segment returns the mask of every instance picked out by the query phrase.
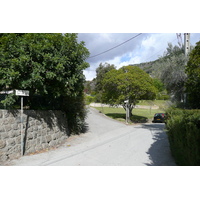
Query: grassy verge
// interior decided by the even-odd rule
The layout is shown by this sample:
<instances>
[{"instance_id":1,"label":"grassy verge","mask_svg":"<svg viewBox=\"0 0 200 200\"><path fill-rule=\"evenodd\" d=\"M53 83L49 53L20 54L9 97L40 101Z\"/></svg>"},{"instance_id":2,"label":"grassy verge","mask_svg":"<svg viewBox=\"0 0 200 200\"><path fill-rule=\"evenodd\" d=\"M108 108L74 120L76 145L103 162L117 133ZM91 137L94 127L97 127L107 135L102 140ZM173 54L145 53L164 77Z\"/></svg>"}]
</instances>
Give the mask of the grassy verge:
<instances>
[{"instance_id":1,"label":"grassy verge","mask_svg":"<svg viewBox=\"0 0 200 200\"><path fill-rule=\"evenodd\" d=\"M155 113L164 112L163 110L158 109L152 110L154 109L140 109L136 108L138 109L133 109L132 113L133 115L131 119L131 123L142 123L151 122ZM97 107L95 108L109 117L115 119L119 121L124 122L126 121L126 113L124 109L122 108L104 107Z\"/></svg>"},{"instance_id":2,"label":"grassy verge","mask_svg":"<svg viewBox=\"0 0 200 200\"><path fill-rule=\"evenodd\" d=\"M152 101L146 100L140 100L138 104L136 105L140 105L149 106L153 104L157 106L162 106L163 107L165 105L167 101L165 100L156 100Z\"/></svg>"}]
</instances>

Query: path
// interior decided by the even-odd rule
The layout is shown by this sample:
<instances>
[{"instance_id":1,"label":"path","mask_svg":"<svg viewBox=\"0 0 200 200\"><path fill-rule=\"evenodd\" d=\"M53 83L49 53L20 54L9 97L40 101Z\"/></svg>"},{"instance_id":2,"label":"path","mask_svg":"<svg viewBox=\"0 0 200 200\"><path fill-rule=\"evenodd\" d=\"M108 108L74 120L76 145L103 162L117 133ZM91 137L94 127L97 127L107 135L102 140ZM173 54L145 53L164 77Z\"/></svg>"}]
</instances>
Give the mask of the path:
<instances>
[{"instance_id":1,"label":"path","mask_svg":"<svg viewBox=\"0 0 200 200\"><path fill-rule=\"evenodd\" d=\"M173 166L175 163L170 153L168 140L165 132L164 131L164 124L144 124L135 126L131 125L126 125L120 122L111 119L101 114L95 108L90 108L89 111L87 120L88 126L88 131L84 134L70 137L64 145L55 150L52 150L47 152L29 156L25 156L19 159L11 161L11 165L48 166L52 165L57 166L146 166Z\"/></svg>"}]
</instances>

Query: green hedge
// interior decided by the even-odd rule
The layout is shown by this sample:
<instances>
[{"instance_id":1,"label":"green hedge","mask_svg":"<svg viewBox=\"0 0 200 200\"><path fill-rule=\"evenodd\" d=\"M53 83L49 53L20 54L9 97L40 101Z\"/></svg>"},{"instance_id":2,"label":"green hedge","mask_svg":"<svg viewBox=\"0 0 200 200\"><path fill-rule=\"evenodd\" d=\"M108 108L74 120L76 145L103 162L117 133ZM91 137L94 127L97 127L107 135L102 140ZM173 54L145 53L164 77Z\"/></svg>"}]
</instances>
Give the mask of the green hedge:
<instances>
[{"instance_id":1,"label":"green hedge","mask_svg":"<svg viewBox=\"0 0 200 200\"><path fill-rule=\"evenodd\" d=\"M171 108L167 110L166 115L167 113L166 127L169 141L172 154L174 157L178 165L189 166L199 166L200 164L200 110L189 110L181 109Z\"/></svg>"}]
</instances>

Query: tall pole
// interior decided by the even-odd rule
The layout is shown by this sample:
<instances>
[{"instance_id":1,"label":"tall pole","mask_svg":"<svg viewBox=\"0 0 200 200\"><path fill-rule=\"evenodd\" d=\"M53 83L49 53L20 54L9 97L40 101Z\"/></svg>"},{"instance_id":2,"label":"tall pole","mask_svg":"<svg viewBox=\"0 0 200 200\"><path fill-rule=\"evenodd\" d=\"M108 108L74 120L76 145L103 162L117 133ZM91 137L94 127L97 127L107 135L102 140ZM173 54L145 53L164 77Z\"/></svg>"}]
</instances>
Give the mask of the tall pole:
<instances>
[{"instance_id":1,"label":"tall pole","mask_svg":"<svg viewBox=\"0 0 200 200\"><path fill-rule=\"evenodd\" d=\"M128 106L129 100L125 100L124 103L126 103L126 124L128 124L128 116L129 118Z\"/></svg>"},{"instance_id":2,"label":"tall pole","mask_svg":"<svg viewBox=\"0 0 200 200\"><path fill-rule=\"evenodd\" d=\"M23 97L21 97L21 156L23 156Z\"/></svg>"},{"instance_id":3,"label":"tall pole","mask_svg":"<svg viewBox=\"0 0 200 200\"><path fill-rule=\"evenodd\" d=\"M184 48L185 58L187 58L190 52L190 33L184 33ZM187 93L184 93L183 96L183 102L186 103L187 103ZM185 59L185 65L187 65L187 59Z\"/></svg>"},{"instance_id":4,"label":"tall pole","mask_svg":"<svg viewBox=\"0 0 200 200\"><path fill-rule=\"evenodd\" d=\"M126 124L128 124L128 100L126 103Z\"/></svg>"},{"instance_id":5,"label":"tall pole","mask_svg":"<svg viewBox=\"0 0 200 200\"><path fill-rule=\"evenodd\" d=\"M190 51L190 33L184 33L184 47L185 57L187 57Z\"/></svg>"},{"instance_id":6,"label":"tall pole","mask_svg":"<svg viewBox=\"0 0 200 200\"><path fill-rule=\"evenodd\" d=\"M21 90L15 89L15 95L17 96L21 96L21 132L20 130L21 134L21 155L22 157L24 153L23 150L24 146L24 142L23 138L24 140L23 135L23 96L29 96L29 91L27 90Z\"/></svg>"}]
</instances>

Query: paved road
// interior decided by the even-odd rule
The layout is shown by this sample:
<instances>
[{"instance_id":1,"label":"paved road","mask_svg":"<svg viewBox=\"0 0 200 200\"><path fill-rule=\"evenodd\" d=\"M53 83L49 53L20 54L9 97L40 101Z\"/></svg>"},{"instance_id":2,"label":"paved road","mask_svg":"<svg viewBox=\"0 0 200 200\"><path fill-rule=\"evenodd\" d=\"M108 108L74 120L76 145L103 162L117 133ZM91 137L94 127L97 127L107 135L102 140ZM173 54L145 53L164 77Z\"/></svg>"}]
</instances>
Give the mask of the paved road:
<instances>
[{"instance_id":1,"label":"paved road","mask_svg":"<svg viewBox=\"0 0 200 200\"><path fill-rule=\"evenodd\" d=\"M88 126L87 132L78 136L71 136L64 145L55 150L52 150L47 152L29 156L25 156L10 163L11 165L38 166L95 166L147 166L174 166L175 163L170 153L169 146L166 133L164 131L164 124L143 124L135 126L124 124L111 119L101 114L93 108L90 107L87 120Z\"/></svg>"}]
</instances>

